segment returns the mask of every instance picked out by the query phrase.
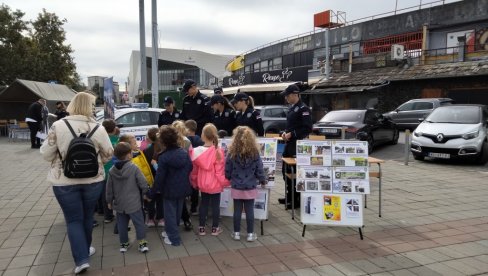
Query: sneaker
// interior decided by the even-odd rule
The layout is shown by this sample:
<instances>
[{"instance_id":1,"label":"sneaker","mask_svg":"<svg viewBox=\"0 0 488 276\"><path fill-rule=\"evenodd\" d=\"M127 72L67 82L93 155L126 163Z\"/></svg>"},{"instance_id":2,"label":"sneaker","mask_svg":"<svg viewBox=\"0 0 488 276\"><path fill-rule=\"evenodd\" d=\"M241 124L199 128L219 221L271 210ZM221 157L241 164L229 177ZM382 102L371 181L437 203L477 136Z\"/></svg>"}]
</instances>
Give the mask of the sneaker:
<instances>
[{"instance_id":1,"label":"sneaker","mask_svg":"<svg viewBox=\"0 0 488 276\"><path fill-rule=\"evenodd\" d=\"M151 219L149 219L148 221L147 219L146 226L149 227L155 227L155 221Z\"/></svg>"},{"instance_id":2,"label":"sneaker","mask_svg":"<svg viewBox=\"0 0 488 276\"><path fill-rule=\"evenodd\" d=\"M193 226L190 220L189 221L185 221L184 223L184 227L185 231L191 231L193 228Z\"/></svg>"},{"instance_id":3,"label":"sneaker","mask_svg":"<svg viewBox=\"0 0 488 276\"><path fill-rule=\"evenodd\" d=\"M127 241L126 243L122 243L120 246L120 252L122 253L127 252L128 249L130 245Z\"/></svg>"},{"instance_id":4,"label":"sneaker","mask_svg":"<svg viewBox=\"0 0 488 276\"><path fill-rule=\"evenodd\" d=\"M164 243L168 245L172 245L172 244L168 237L165 237L164 239Z\"/></svg>"},{"instance_id":5,"label":"sneaker","mask_svg":"<svg viewBox=\"0 0 488 276\"><path fill-rule=\"evenodd\" d=\"M106 219L105 218L104 223L110 223L115 219L113 218L108 218L110 219Z\"/></svg>"},{"instance_id":6,"label":"sneaker","mask_svg":"<svg viewBox=\"0 0 488 276\"><path fill-rule=\"evenodd\" d=\"M213 236L217 236L223 232L223 229L220 227L212 227L212 231L211 235Z\"/></svg>"},{"instance_id":7,"label":"sneaker","mask_svg":"<svg viewBox=\"0 0 488 276\"><path fill-rule=\"evenodd\" d=\"M247 241L250 242L256 241L257 239L257 234L255 233L248 233L247 237Z\"/></svg>"},{"instance_id":8,"label":"sneaker","mask_svg":"<svg viewBox=\"0 0 488 276\"><path fill-rule=\"evenodd\" d=\"M76 266L74 270L75 275L76 274L79 274L85 272L90 266L90 264L86 263L79 266Z\"/></svg>"},{"instance_id":9,"label":"sneaker","mask_svg":"<svg viewBox=\"0 0 488 276\"><path fill-rule=\"evenodd\" d=\"M139 243L139 250L141 253L145 253L149 251L149 249L147 245L147 241L145 240L141 240Z\"/></svg>"},{"instance_id":10,"label":"sneaker","mask_svg":"<svg viewBox=\"0 0 488 276\"><path fill-rule=\"evenodd\" d=\"M199 226L198 233L200 236L205 236L206 234L206 232L205 227Z\"/></svg>"},{"instance_id":11,"label":"sneaker","mask_svg":"<svg viewBox=\"0 0 488 276\"><path fill-rule=\"evenodd\" d=\"M168 236L166 232L164 230L161 234L162 237L164 238L168 238Z\"/></svg>"},{"instance_id":12,"label":"sneaker","mask_svg":"<svg viewBox=\"0 0 488 276\"><path fill-rule=\"evenodd\" d=\"M96 249L94 247L90 246L89 251L89 256L93 256L96 252Z\"/></svg>"},{"instance_id":13,"label":"sneaker","mask_svg":"<svg viewBox=\"0 0 488 276\"><path fill-rule=\"evenodd\" d=\"M93 228L98 227L96 226L100 226L99 225L98 221L94 220L93 221Z\"/></svg>"},{"instance_id":14,"label":"sneaker","mask_svg":"<svg viewBox=\"0 0 488 276\"><path fill-rule=\"evenodd\" d=\"M240 232L235 232L231 233L232 240L233 239L237 241L241 240L240 239Z\"/></svg>"},{"instance_id":15,"label":"sneaker","mask_svg":"<svg viewBox=\"0 0 488 276\"><path fill-rule=\"evenodd\" d=\"M158 219L157 226L160 227L164 227L165 226L165 222L164 219L160 219L159 221Z\"/></svg>"}]
</instances>

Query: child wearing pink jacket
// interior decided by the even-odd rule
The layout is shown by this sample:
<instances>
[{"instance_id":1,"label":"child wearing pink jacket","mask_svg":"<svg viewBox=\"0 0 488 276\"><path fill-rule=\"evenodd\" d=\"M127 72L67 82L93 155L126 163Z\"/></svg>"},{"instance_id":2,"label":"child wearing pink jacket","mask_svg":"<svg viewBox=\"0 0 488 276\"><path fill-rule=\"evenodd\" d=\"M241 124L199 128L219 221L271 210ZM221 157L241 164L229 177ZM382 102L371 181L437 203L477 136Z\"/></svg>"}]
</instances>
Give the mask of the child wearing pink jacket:
<instances>
[{"instance_id":1,"label":"child wearing pink jacket","mask_svg":"<svg viewBox=\"0 0 488 276\"><path fill-rule=\"evenodd\" d=\"M199 209L199 235L206 235L205 225L209 207L212 206L212 230L211 235L216 236L224 231L219 227L220 205L220 197L224 187L229 186L230 182L225 177L225 156L223 150L218 145L218 136L216 127L212 124L206 124L202 131L202 139L205 145L194 148L191 157L193 164L193 169L191 173L190 178L192 185L201 192L201 201Z\"/></svg>"}]
</instances>

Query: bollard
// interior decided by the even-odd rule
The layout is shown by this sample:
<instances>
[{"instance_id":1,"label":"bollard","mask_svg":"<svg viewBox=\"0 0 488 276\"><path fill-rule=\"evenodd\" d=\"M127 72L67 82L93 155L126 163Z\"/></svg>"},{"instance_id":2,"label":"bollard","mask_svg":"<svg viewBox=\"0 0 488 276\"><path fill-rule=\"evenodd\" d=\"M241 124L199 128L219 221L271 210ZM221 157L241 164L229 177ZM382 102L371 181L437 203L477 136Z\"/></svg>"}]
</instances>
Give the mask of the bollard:
<instances>
[{"instance_id":1,"label":"bollard","mask_svg":"<svg viewBox=\"0 0 488 276\"><path fill-rule=\"evenodd\" d=\"M346 128L347 127L343 126L341 128L341 139L343 139L344 141L345 137L345 132Z\"/></svg>"},{"instance_id":2,"label":"bollard","mask_svg":"<svg viewBox=\"0 0 488 276\"><path fill-rule=\"evenodd\" d=\"M408 165L409 161L410 147L410 138L411 134L409 129L406 129L405 132L405 160L404 164L407 165Z\"/></svg>"}]
</instances>

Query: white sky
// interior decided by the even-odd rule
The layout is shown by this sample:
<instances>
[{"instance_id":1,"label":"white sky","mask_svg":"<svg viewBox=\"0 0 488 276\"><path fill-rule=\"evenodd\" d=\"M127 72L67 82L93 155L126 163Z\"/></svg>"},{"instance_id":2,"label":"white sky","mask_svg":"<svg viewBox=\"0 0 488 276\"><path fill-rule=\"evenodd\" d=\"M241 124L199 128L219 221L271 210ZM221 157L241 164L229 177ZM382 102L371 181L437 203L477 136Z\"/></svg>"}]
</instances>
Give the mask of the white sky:
<instances>
[{"instance_id":1,"label":"white sky","mask_svg":"<svg viewBox=\"0 0 488 276\"><path fill-rule=\"evenodd\" d=\"M432 2L436 0L221 0L192 0L168 1L158 0L158 12L159 46L165 48L188 49L200 50L211 53L236 55L267 43L313 30L313 14L326 10L344 11L349 21L394 10L397 1L399 9ZM64 27L67 34L67 43L72 46L78 71L86 84L86 77L96 75L114 77L114 81L118 81L122 92L129 72L129 59L132 50L139 50L139 0L4 0L1 2L14 10L19 9L25 13L24 20L33 20L44 9L68 20ZM151 0L145 0L146 46L151 47ZM445 0L446 4L456 0Z\"/></svg>"}]
</instances>

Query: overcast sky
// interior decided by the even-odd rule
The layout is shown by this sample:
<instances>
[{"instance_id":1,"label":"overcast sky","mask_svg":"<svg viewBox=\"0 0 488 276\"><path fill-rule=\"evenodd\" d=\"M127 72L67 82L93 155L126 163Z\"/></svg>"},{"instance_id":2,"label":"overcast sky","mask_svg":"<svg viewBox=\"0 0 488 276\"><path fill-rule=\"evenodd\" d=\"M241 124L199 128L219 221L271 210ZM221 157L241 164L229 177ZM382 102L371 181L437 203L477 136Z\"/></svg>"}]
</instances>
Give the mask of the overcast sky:
<instances>
[{"instance_id":1,"label":"overcast sky","mask_svg":"<svg viewBox=\"0 0 488 276\"><path fill-rule=\"evenodd\" d=\"M158 0L158 11L159 47L166 48L189 49L199 50L211 53L236 55L267 43L313 30L313 14L329 9L335 11L344 11L348 21L392 11L398 2L398 9L415 6L436 1L434 0L255 0L178 0ZM2 2L14 10L18 9L25 12L24 20L35 19L43 8L68 20L64 27L67 34L67 41L73 48L78 71L86 84L86 77L95 75L106 76L113 76L115 81L119 81L121 92L129 72L129 59L132 50L139 50L139 35L138 0L3 0ZM145 0L146 47L151 47L151 0ZM445 0L446 4L457 0Z\"/></svg>"}]
</instances>

